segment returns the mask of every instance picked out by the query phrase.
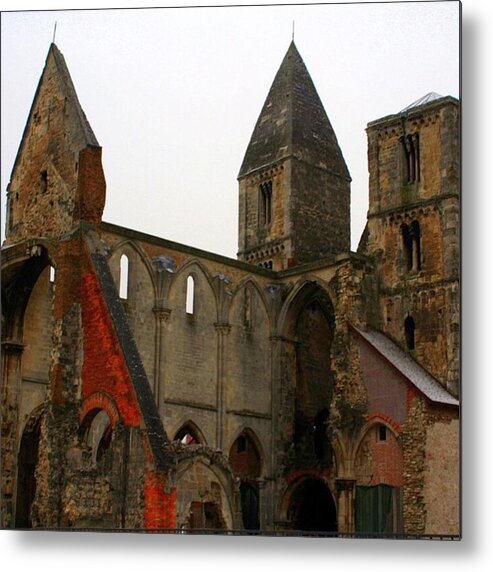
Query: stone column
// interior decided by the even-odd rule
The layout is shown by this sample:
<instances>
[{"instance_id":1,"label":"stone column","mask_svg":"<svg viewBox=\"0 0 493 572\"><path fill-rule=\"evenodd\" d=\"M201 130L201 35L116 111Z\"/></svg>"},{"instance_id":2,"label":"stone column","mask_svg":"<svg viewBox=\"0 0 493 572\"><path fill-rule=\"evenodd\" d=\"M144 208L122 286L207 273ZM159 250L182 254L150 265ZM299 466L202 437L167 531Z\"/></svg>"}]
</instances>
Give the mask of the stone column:
<instances>
[{"instance_id":1,"label":"stone column","mask_svg":"<svg viewBox=\"0 0 493 572\"><path fill-rule=\"evenodd\" d=\"M165 338L163 325L168 321L171 311L169 308L157 306L152 309L155 317L155 350L153 391L157 408L162 418L163 412L163 407L165 395L164 378L164 363L165 357L164 346Z\"/></svg>"},{"instance_id":2,"label":"stone column","mask_svg":"<svg viewBox=\"0 0 493 572\"><path fill-rule=\"evenodd\" d=\"M230 323L214 323L217 335L217 412L216 435L216 447L222 450L224 446L224 442L226 422L226 412L225 385L225 353L226 337L229 333L231 329Z\"/></svg>"},{"instance_id":3,"label":"stone column","mask_svg":"<svg viewBox=\"0 0 493 572\"><path fill-rule=\"evenodd\" d=\"M1 447L2 473L0 495L1 501L0 512L0 527L5 528L15 527L15 502L18 437L19 410L21 397L21 359L24 346L21 341L5 340L2 344L2 384L1 401L2 407L1 430Z\"/></svg>"},{"instance_id":4,"label":"stone column","mask_svg":"<svg viewBox=\"0 0 493 572\"><path fill-rule=\"evenodd\" d=\"M337 505L338 532L345 533L355 533L354 503L355 493L355 479L340 478L336 479Z\"/></svg>"}]
</instances>

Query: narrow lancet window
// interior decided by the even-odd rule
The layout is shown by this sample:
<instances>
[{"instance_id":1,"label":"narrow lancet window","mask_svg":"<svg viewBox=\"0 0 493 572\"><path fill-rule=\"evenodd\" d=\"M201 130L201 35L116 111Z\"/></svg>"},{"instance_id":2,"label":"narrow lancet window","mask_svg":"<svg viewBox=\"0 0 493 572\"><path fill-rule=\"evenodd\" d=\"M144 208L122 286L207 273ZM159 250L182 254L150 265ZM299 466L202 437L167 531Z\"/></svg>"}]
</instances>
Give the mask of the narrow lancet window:
<instances>
[{"instance_id":1,"label":"narrow lancet window","mask_svg":"<svg viewBox=\"0 0 493 572\"><path fill-rule=\"evenodd\" d=\"M194 279L190 274L187 279L186 302L186 313L190 315L194 315L194 290L195 288Z\"/></svg>"},{"instance_id":2,"label":"narrow lancet window","mask_svg":"<svg viewBox=\"0 0 493 572\"><path fill-rule=\"evenodd\" d=\"M403 175L404 183L413 183L420 180L420 160L419 137L419 133L409 134L400 138L403 154Z\"/></svg>"},{"instance_id":3,"label":"narrow lancet window","mask_svg":"<svg viewBox=\"0 0 493 572\"><path fill-rule=\"evenodd\" d=\"M411 232L407 224L403 224L401 228L402 236L403 250L403 254L405 263L406 271L409 272L413 269L413 241L412 237Z\"/></svg>"},{"instance_id":4,"label":"narrow lancet window","mask_svg":"<svg viewBox=\"0 0 493 572\"><path fill-rule=\"evenodd\" d=\"M415 350L415 323L412 317L408 316L405 320L404 325L406 345L408 350Z\"/></svg>"},{"instance_id":5,"label":"narrow lancet window","mask_svg":"<svg viewBox=\"0 0 493 572\"><path fill-rule=\"evenodd\" d=\"M265 226L270 224L272 219L272 181L266 181L260 185L260 208L259 217L261 226Z\"/></svg>"},{"instance_id":6,"label":"narrow lancet window","mask_svg":"<svg viewBox=\"0 0 493 572\"><path fill-rule=\"evenodd\" d=\"M421 270L421 237L420 226L418 221L413 221L411 224L411 228L413 243L413 270L417 271Z\"/></svg>"},{"instance_id":7,"label":"narrow lancet window","mask_svg":"<svg viewBox=\"0 0 493 572\"><path fill-rule=\"evenodd\" d=\"M120 259L120 272L119 291L119 295L121 299L126 300L128 299L128 289L129 267L129 260L127 256L123 254Z\"/></svg>"}]
</instances>

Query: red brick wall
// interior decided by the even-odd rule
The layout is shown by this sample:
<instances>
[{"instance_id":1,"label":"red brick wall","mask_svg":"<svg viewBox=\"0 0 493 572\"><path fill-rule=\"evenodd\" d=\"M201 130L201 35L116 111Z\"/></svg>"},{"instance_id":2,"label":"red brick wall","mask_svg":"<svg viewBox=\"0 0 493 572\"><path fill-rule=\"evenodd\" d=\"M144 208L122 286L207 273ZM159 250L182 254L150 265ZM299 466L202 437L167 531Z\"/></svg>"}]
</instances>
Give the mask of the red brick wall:
<instances>
[{"instance_id":1,"label":"red brick wall","mask_svg":"<svg viewBox=\"0 0 493 572\"><path fill-rule=\"evenodd\" d=\"M84 275L82 283L82 317L84 337L84 362L82 370L82 395L85 400L94 392L104 392L110 395L115 402L125 424L131 426L139 426L141 421L141 414L125 361L110 319L96 276L94 272L89 272Z\"/></svg>"},{"instance_id":2,"label":"red brick wall","mask_svg":"<svg viewBox=\"0 0 493 572\"><path fill-rule=\"evenodd\" d=\"M408 385L398 373L362 340L357 340L360 347L360 365L363 381L367 389L369 401L369 416L376 414L382 414L389 417L399 424L404 424L407 414L406 408L407 386Z\"/></svg>"},{"instance_id":3,"label":"red brick wall","mask_svg":"<svg viewBox=\"0 0 493 572\"><path fill-rule=\"evenodd\" d=\"M144 491L145 501L145 521L144 525L146 529L176 529L176 488L172 489L169 493L165 493L166 480L166 476L161 473L155 472L148 472L146 475Z\"/></svg>"}]
</instances>

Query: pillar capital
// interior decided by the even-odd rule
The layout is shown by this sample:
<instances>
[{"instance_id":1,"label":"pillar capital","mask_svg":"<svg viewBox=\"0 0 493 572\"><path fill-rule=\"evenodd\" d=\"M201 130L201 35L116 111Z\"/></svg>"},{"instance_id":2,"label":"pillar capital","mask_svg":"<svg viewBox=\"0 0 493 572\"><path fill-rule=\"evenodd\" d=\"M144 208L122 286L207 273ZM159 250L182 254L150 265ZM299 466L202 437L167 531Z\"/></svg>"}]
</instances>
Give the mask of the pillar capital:
<instances>
[{"instance_id":1,"label":"pillar capital","mask_svg":"<svg viewBox=\"0 0 493 572\"><path fill-rule=\"evenodd\" d=\"M168 320L171 313L171 309L163 307L159 307L155 306L153 309L154 314L158 320L166 322Z\"/></svg>"},{"instance_id":2,"label":"pillar capital","mask_svg":"<svg viewBox=\"0 0 493 572\"><path fill-rule=\"evenodd\" d=\"M217 322L219 323L214 323L214 326L217 332L224 335L230 334L229 333L231 329L231 325L229 323L221 322Z\"/></svg>"},{"instance_id":3,"label":"pillar capital","mask_svg":"<svg viewBox=\"0 0 493 572\"><path fill-rule=\"evenodd\" d=\"M24 345L21 341L15 340L4 340L1 342L2 352L8 355L21 355L24 349Z\"/></svg>"}]
</instances>

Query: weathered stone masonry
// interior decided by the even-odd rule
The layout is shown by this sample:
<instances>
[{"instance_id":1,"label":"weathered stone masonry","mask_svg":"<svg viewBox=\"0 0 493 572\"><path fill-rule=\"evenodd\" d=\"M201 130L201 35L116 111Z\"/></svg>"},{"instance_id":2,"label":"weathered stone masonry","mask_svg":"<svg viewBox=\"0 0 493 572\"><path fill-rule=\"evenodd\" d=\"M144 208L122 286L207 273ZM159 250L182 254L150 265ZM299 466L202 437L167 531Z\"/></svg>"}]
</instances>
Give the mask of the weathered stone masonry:
<instances>
[{"instance_id":1,"label":"weathered stone masonry","mask_svg":"<svg viewBox=\"0 0 493 572\"><path fill-rule=\"evenodd\" d=\"M459 157L459 103L451 97L428 96L398 113L368 124L369 196L368 223L356 254L349 251L350 176L335 134L297 47L292 42L276 76L254 129L239 175L239 249L238 261L101 221L106 192L101 149L82 110L64 60L56 45L51 45L8 186L7 238L2 250L2 454L1 515L3 527L166 529L239 529L254 531L430 535L459 536L458 396L459 392Z\"/></svg>"}]
</instances>

